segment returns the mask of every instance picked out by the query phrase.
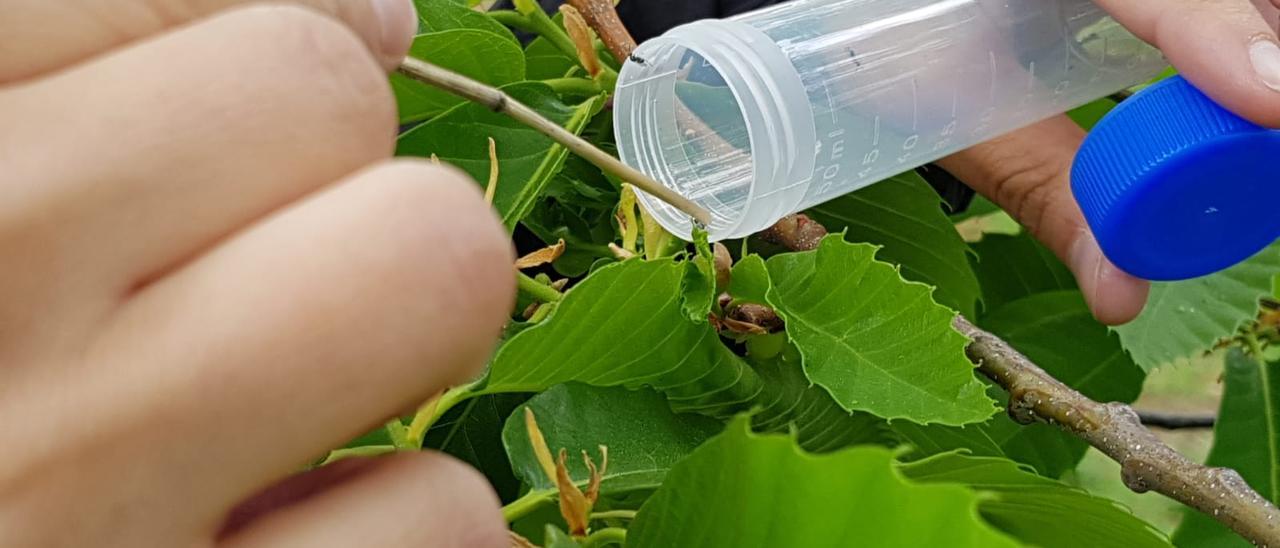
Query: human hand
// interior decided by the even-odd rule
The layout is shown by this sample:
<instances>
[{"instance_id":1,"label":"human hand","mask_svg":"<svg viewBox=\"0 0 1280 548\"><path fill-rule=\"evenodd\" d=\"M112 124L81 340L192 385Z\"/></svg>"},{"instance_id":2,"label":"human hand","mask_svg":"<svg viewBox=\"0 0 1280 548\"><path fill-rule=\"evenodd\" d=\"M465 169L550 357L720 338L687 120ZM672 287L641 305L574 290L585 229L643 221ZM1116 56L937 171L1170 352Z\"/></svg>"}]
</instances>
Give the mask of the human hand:
<instances>
[{"instance_id":1,"label":"human hand","mask_svg":"<svg viewBox=\"0 0 1280 548\"><path fill-rule=\"evenodd\" d=\"M1094 315L1105 324L1122 324L1137 316L1145 304L1150 284L1122 272L1105 258L1084 220L1070 190L1070 168L1086 133L1063 115L948 157L940 165L1007 210L1072 269ZM1273 25L1280 21L1280 0L1171 0L1153 3L1134 0L1095 0L1136 35L1160 48L1178 71L1223 106L1256 123L1280 128L1280 52Z\"/></svg>"},{"instance_id":2,"label":"human hand","mask_svg":"<svg viewBox=\"0 0 1280 548\"><path fill-rule=\"evenodd\" d=\"M445 456L425 454L340 462L262 490L307 462L479 370L513 301L511 245L473 183L454 170L390 159L396 128L395 106L383 71L402 59L417 25L408 0L304 0L266 6L243 0L118 0L114 2L3 0L0 4L0 243L0 531L0 546L502 546L507 539L496 498L481 475Z\"/></svg>"}]
</instances>

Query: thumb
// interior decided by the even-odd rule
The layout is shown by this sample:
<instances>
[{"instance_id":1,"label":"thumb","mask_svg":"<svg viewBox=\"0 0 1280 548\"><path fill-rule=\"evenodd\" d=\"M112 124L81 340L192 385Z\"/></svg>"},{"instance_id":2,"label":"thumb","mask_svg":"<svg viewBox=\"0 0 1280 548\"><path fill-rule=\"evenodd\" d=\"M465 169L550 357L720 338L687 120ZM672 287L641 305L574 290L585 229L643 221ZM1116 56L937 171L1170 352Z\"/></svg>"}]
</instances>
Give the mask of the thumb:
<instances>
[{"instance_id":1,"label":"thumb","mask_svg":"<svg viewBox=\"0 0 1280 548\"><path fill-rule=\"evenodd\" d=\"M1093 314L1100 322L1111 325L1122 324L1135 318L1144 307L1149 289L1149 283L1124 273L1107 260L1089 229L1070 190L1069 175L1071 163L1086 133L1066 116L1059 116L976 146L939 161L942 167L1006 210L1071 269Z\"/></svg>"},{"instance_id":2,"label":"thumb","mask_svg":"<svg viewBox=\"0 0 1280 548\"><path fill-rule=\"evenodd\" d=\"M1136 35L1159 48L1182 75L1224 107L1258 124L1270 127L1280 127L1280 47L1273 25L1278 22L1275 0L1257 0L1257 5L1249 0L1164 0L1157 2L1126 0L1096 0L1099 4Z\"/></svg>"}]
</instances>

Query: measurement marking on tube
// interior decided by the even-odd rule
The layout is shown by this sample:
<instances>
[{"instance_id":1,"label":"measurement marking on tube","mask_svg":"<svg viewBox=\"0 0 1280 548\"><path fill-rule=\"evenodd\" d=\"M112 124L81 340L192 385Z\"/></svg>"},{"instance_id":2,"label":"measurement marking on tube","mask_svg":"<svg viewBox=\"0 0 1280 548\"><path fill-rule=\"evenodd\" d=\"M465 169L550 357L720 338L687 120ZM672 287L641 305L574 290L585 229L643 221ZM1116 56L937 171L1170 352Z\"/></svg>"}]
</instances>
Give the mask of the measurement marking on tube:
<instances>
[{"instance_id":1,"label":"measurement marking on tube","mask_svg":"<svg viewBox=\"0 0 1280 548\"><path fill-rule=\"evenodd\" d=\"M1064 47L1064 72L1070 72L1071 68L1071 60L1072 50L1071 46L1072 42L1070 30L1066 24L1062 25L1063 43L1067 47Z\"/></svg>"},{"instance_id":2,"label":"measurement marking on tube","mask_svg":"<svg viewBox=\"0 0 1280 548\"><path fill-rule=\"evenodd\" d=\"M897 158L897 163L905 163L912 155L912 151L919 143L920 138L918 134L913 134L905 140L902 147L904 153Z\"/></svg>"},{"instance_id":3,"label":"measurement marking on tube","mask_svg":"<svg viewBox=\"0 0 1280 548\"><path fill-rule=\"evenodd\" d=\"M1034 60L1029 63L1029 76L1027 86L1028 91L1033 90L1035 86L1036 76L1036 64Z\"/></svg>"},{"instance_id":4,"label":"measurement marking on tube","mask_svg":"<svg viewBox=\"0 0 1280 548\"><path fill-rule=\"evenodd\" d=\"M632 86L648 82L654 80L668 77L677 73L679 71L673 70L670 71L646 77L632 81L627 84L628 86Z\"/></svg>"},{"instance_id":5,"label":"measurement marking on tube","mask_svg":"<svg viewBox=\"0 0 1280 548\"><path fill-rule=\"evenodd\" d=\"M828 134L828 138L832 140L831 147L830 160L835 162L843 158L845 151L845 140L842 138L845 133L845 129L838 129Z\"/></svg>"},{"instance_id":6,"label":"measurement marking on tube","mask_svg":"<svg viewBox=\"0 0 1280 548\"><path fill-rule=\"evenodd\" d=\"M918 127L918 120L919 94L918 81L914 76L911 81L912 89L913 111L913 116L912 131L915 132Z\"/></svg>"},{"instance_id":7,"label":"measurement marking on tube","mask_svg":"<svg viewBox=\"0 0 1280 548\"><path fill-rule=\"evenodd\" d=\"M997 63L994 51L989 51L990 75L989 100L993 105L996 99L997 79Z\"/></svg>"},{"instance_id":8,"label":"measurement marking on tube","mask_svg":"<svg viewBox=\"0 0 1280 548\"><path fill-rule=\"evenodd\" d=\"M837 111L834 104L834 100L831 93L830 88L825 82L823 85L825 93L827 97L828 105L833 123L838 124L838 118Z\"/></svg>"},{"instance_id":9,"label":"measurement marking on tube","mask_svg":"<svg viewBox=\"0 0 1280 548\"><path fill-rule=\"evenodd\" d=\"M873 127L873 140L872 144L874 148L879 145L880 131L880 117L876 116L874 120Z\"/></svg>"}]
</instances>

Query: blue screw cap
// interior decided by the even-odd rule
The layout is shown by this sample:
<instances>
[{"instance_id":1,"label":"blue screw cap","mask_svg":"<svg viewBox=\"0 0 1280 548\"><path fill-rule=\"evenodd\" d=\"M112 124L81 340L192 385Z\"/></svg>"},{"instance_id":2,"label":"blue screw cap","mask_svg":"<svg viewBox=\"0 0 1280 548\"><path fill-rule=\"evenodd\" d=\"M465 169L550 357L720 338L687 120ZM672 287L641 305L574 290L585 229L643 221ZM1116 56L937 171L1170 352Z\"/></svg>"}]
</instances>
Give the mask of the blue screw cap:
<instances>
[{"instance_id":1,"label":"blue screw cap","mask_svg":"<svg viewBox=\"0 0 1280 548\"><path fill-rule=\"evenodd\" d=\"M1085 141L1076 158L1071 175L1074 194L1105 255L1121 269L1137 277L1157 281L1181 280L1212 274L1244 261L1280 237L1280 131L1263 128L1227 111L1179 76L1160 82L1127 99L1100 121Z\"/></svg>"}]
</instances>

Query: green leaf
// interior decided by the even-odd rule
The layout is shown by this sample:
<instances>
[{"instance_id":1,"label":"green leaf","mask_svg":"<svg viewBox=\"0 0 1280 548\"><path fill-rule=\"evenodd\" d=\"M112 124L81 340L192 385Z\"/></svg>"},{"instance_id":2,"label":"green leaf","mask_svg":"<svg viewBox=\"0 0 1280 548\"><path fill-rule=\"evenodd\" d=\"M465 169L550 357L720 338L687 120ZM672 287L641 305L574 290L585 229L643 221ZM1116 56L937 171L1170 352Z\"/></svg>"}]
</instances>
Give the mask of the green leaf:
<instances>
[{"instance_id":1,"label":"green leaf","mask_svg":"<svg viewBox=\"0 0 1280 548\"><path fill-rule=\"evenodd\" d=\"M524 52L527 77L532 80L544 80L565 77L573 69L578 66L578 61L565 54L550 41L542 37L538 37L531 41L525 48Z\"/></svg>"},{"instance_id":2,"label":"green leaf","mask_svg":"<svg viewBox=\"0 0 1280 548\"><path fill-rule=\"evenodd\" d=\"M708 240L708 236L705 230L696 229L693 234L695 253L686 264L686 273L682 290L685 313L692 322L705 322L716 297L716 279L713 253Z\"/></svg>"},{"instance_id":3,"label":"green leaf","mask_svg":"<svg viewBox=\"0 0 1280 548\"><path fill-rule=\"evenodd\" d=\"M893 465L893 453L885 448L857 447L822 456L806 455L786 435L752 435L745 419L738 419L722 434L708 442L671 470L665 483L641 509L628 534L627 545L639 548L685 546L708 548L721 547L834 546L885 547L919 546L978 547L1017 546L1014 542L985 523L976 515L980 497L957 485L917 485L905 480Z\"/></svg>"},{"instance_id":4,"label":"green leaf","mask_svg":"<svg viewBox=\"0 0 1280 548\"><path fill-rule=\"evenodd\" d=\"M968 261L970 250L944 212L938 195L916 172L908 172L815 207L807 213L833 232L846 231L846 239L852 242L864 242L882 246L876 258L886 262L901 265L903 278L935 286L934 297L940 303L956 310L968 317L975 317L976 303L981 297L978 281Z\"/></svg>"},{"instance_id":5,"label":"green leaf","mask_svg":"<svg viewBox=\"0 0 1280 548\"><path fill-rule=\"evenodd\" d=\"M423 33L455 29L466 29L481 30L495 34L514 43L518 43L517 39L509 29L486 14L468 8L455 0L414 0L420 22L419 31Z\"/></svg>"},{"instance_id":6,"label":"green leaf","mask_svg":"<svg viewBox=\"0 0 1280 548\"><path fill-rule=\"evenodd\" d=\"M1214 444L1206 463L1211 466L1231 468L1239 472L1250 486L1273 502L1280 502L1280 373L1275 362L1264 362L1233 349L1226 358L1225 388L1214 434ZM1183 522L1173 536L1177 546L1189 548L1212 547L1249 547L1249 543L1208 516L1188 508Z\"/></svg>"},{"instance_id":7,"label":"green leaf","mask_svg":"<svg viewBox=\"0 0 1280 548\"><path fill-rule=\"evenodd\" d=\"M573 383L554 387L528 401L526 406L532 409L553 456L563 447L568 451L567 465L572 478L581 482L590 476L579 454L584 451L600 464L599 445L608 447L608 467L602 482L602 493L607 494L640 489L653 489L661 484L670 467L724 428L721 422L699 415L673 413L663 396L651 390L628 391L622 388L602 388ZM519 410L507 419L502 435L507 454L518 477L531 489L546 490L555 488L538 464L528 437L523 411Z\"/></svg>"},{"instance_id":8,"label":"green leaf","mask_svg":"<svg viewBox=\"0 0 1280 548\"><path fill-rule=\"evenodd\" d=\"M754 369L724 345L708 322L693 322L683 311L682 285L688 262L631 260L602 267L567 293L550 319L527 329L504 344L493 361L484 392L537 392L559 383L578 382L599 386L654 387L664 394L673 410L725 418L755 406L765 408L757 416L762 428L798 431L805 446L825 451L852 443L879 443L887 439L878 420L864 414L851 414L836 404L826 391L808 383L794 358L775 358L781 351L751 358Z\"/></svg>"},{"instance_id":9,"label":"green leaf","mask_svg":"<svg viewBox=\"0 0 1280 548\"><path fill-rule=\"evenodd\" d=\"M759 255L751 254L738 261L731 270L731 279L728 293L737 301L747 302L764 305L768 303L767 295L771 285L768 271L765 261Z\"/></svg>"},{"instance_id":10,"label":"green leaf","mask_svg":"<svg viewBox=\"0 0 1280 548\"><path fill-rule=\"evenodd\" d=\"M824 239L817 251L776 255L766 262L773 286L768 299L784 319L789 338L799 347L809 379L828 390L844 409L865 411L887 419L904 419L923 424L935 423L957 425L987 420L995 410L964 351L968 341L950 325L955 314L934 302L926 285L903 281L894 267L875 260L876 247L865 244L850 244L835 236Z\"/></svg>"},{"instance_id":11,"label":"green leaf","mask_svg":"<svg viewBox=\"0 0 1280 548\"><path fill-rule=\"evenodd\" d=\"M543 544L544 548L578 548L582 546L579 542L556 526L548 524L545 528Z\"/></svg>"},{"instance_id":12,"label":"green leaf","mask_svg":"<svg viewBox=\"0 0 1280 548\"><path fill-rule=\"evenodd\" d=\"M427 431L424 441L424 447L445 452L471 465L485 474L503 501L512 501L519 495L520 483L513 473L502 446L502 429L507 417L529 398L527 394L498 394L473 398L445 414Z\"/></svg>"},{"instance_id":13,"label":"green leaf","mask_svg":"<svg viewBox=\"0 0 1280 548\"><path fill-rule=\"evenodd\" d=\"M768 357L749 356L749 362L762 379L765 389L757 401L760 407L752 417L753 427L759 432L792 432L801 448L814 453L824 453L859 444L888 444L891 440L885 421L867 413L847 411L834 401L827 391L810 383L804 374L798 349L782 340L783 350Z\"/></svg>"},{"instance_id":14,"label":"green leaf","mask_svg":"<svg viewBox=\"0 0 1280 548\"><path fill-rule=\"evenodd\" d=\"M1171 546L1163 534L1114 501L1092 495L1083 490L1027 472L1006 459L965 456L952 453L903 465L899 468L908 479L925 484L958 484L966 486L984 495L979 500L979 512L985 520L1000 530L1026 544L1046 548L1064 548L1112 546L1130 548Z\"/></svg>"},{"instance_id":15,"label":"green leaf","mask_svg":"<svg viewBox=\"0 0 1280 548\"><path fill-rule=\"evenodd\" d=\"M1255 318L1260 298L1270 294L1273 278L1280 270L1280 242L1269 247L1249 260L1220 273L1189 281L1154 284L1146 307L1138 319L1117 329L1124 345L1141 367L1148 371L1210 349L1221 339L1234 335L1241 326Z\"/></svg>"},{"instance_id":16,"label":"green leaf","mask_svg":"<svg viewBox=\"0 0 1280 548\"><path fill-rule=\"evenodd\" d=\"M1119 104L1110 98L1103 98L1068 112L1068 116L1080 126L1084 129L1088 130L1093 128L1102 118Z\"/></svg>"},{"instance_id":17,"label":"green leaf","mask_svg":"<svg viewBox=\"0 0 1280 548\"><path fill-rule=\"evenodd\" d=\"M1120 345L1118 337L1092 317L1079 291L1067 290L1036 294L1005 305L985 318L982 325L1026 355L1056 378L1096 401L1134 402L1141 391L1145 374L1129 357ZM1001 413L982 425L961 429L936 426L925 428L897 423L895 430L918 449L918 454L929 454L958 449L968 449L979 455L1004 456L1031 466L1045 476L1056 478L1075 467L1088 449L1086 444L1052 426L1044 424L1019 425Z\"/></svg>"},{"instance_id":18,"label":"green leaf","mask_svg":"<svg viewBox=\"0 0 1280 548\"><path fill-rule=\"evenodd\" d=\"M1011 302L1039 293L1048 291L1076 289L1077 285L1071 271L1049 251L1025 232L1017 236L989 235L973 246L978 255L974 266L981 284L985 308L988 312L996 310Z\"/></svg>"},{"instance_id":19,"label":"green leaf","mask_svg":"<svg viewBox=\"0 0 1280 548\"><path fill-rule=\"evenodd\" d=\"M683 310L682 283L686 274L685 263L669 260L646 261L631 260L602 267L568 292L550 319L515 336L500 349L492 362L485 392L537 392L557 384L576 381L599 386L653 387L665 393L676 411L694 411L715 416L729 416L747 408L762 389L758 375L721 343L712 325L690 321Z\"/></svg>"},{"instance_id":20,"label":"green leaf","mask_svg":"<svg viewBox=\"0 0 1280 548\"><path fill-rule=\"evenodd\" d=\"M428 33L416 37L408 54L415 57L459 73L492 86L501 86L523 80L525 76L523 53L517 44L489 31L459 28ZM409 124L430 118L465 102L461 97L411 79L397 73L391 75L391 84L397 100L401 124Z\"/></svg>"},{"instance_id":21,"label":"green leaf","mask_svg":"<svg viewBox=\"0 0 1280 548\"><path fill-rule=\"evenodd\" d=\"M481 105L470 103L460 106L411 130L399 138L397 155L429 156L434 153L442 160L461 168L478 181L487 181L489 176L488 137L496 140L500 171L494 203L506 226L512 227L529 212L554 175L559 172L569 152L540 133L504 115L496 113ZM574 133L580 133L602 104L599 97L575 106L565 105L546 85L526 81L503 88L507 94Z\"/></svg>"},{"instance_id":22,"label":"green leaf","mask_svg":"<svg viewBox=\"0 0 1280 548\"><path fill-rule=\"evenodd\" d=\"M566 240L566 251L552 264L556 271L566 277L575 278L586 274L597 260L614 258L606 245L613 241L615 232L610 224L608 211L575 211L549 199L536 204L521 223L550 246L560 239Z\"/></svg>"}]
</instances>

